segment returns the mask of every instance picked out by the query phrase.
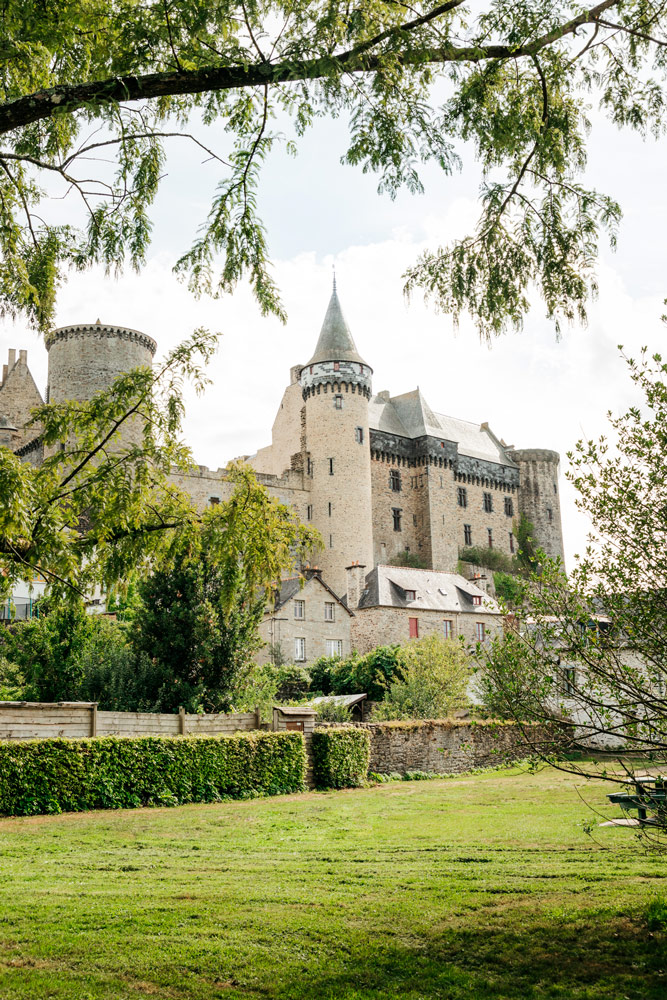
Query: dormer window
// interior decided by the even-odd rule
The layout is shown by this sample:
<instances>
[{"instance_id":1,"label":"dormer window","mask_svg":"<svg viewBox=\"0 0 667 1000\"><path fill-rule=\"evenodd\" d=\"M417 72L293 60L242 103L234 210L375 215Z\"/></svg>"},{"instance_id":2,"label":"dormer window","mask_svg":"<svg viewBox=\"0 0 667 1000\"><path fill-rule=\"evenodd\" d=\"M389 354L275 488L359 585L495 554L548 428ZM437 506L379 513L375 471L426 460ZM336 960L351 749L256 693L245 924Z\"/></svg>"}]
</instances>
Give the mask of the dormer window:
<instances>
[{"instance_id":1,"label":"dormer window","mask_svg":"<svg viewBox=\"0 0 667 1000\"><path fill-rule=\"evenodd\" d=\"M472 599L473 605L477 606L481 606L482 600L481 595L473 595Z\"/></svg>"},{"instance_id":2,"label":"dormer window","mask_svg":"<svg viewBox=\"0 0 667 1000\"><path fill-rule=\"evenodd\" d=\"M405 590L405 597L406 601L415 601L416 599L416 591L414 590Z\"/></svg>"}]
</instances>

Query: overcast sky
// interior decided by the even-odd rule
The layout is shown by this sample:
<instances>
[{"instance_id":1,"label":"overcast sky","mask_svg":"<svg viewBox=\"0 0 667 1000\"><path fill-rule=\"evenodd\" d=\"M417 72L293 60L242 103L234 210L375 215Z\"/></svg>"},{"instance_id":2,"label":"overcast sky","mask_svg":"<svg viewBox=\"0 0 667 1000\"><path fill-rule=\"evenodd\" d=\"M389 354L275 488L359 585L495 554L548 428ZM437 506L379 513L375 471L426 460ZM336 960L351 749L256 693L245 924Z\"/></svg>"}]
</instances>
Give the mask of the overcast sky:
<instances>
[{"instance_id":1,"label":"overcast sky","mask_svg":"<svg viewBox=\"0 0 667 1000\"><path fill-rule=\"evenodd\" d=\"M219 351L209 371L213 384L204 397L190 399L185 433L198 463L220 469L234 456L251 453L270 441L270 430L292 364L304 363L313 351L330 294L332 266L335 262L340 300L359 351L374 370L373 387L396 394L420 387L433 410L472 421L488 421L496 434L517 447L544 447L561 452L563 472L567 466L566 453L581 436L595 436L605 430L607 410L621 411L635 399L617 344L635 354L642 343L661 351L666 333L660 319L667 290L665 174L665 143L648 143L598 122L592 134L588 180L620 201L625 214L617 253L603 252L600 262L600 296L590 309L589 326L565 330L559 342L538 301L520 334L504 336L490 347L481 344L471 322L464 321L455 333L450 317L438 315L418 298L407 304L402 293L402 274L422 249L467 234L474 223L479 175L469 156L461 174L450 179L427 169L425 196L401 195L395 203L376 194L376 178L338 164L345 138L342 123L321 123L302 145L297 159L275 154L266 168L261 197L278 282L289 316L287 325L261 317L247 287L219 300L195 299L170 271L206 212L208 197L217 179L215 164L200 165L201 156L179 144L168 162L168 175L156 207L154 243L147 268L139 275L129 273L116 280L95 272L73 276L59 294L57 325L101 321L141 329L156 339L160 352L169 348L201 324L222 332ZM46 354L42 342L21 323L0 327L0 349L28 347L30 366L42 390L46 382ZM588 523L575 509L573 491L561 479L566 558L570 567L585 541Z\"/></svg>"}]
</instances>

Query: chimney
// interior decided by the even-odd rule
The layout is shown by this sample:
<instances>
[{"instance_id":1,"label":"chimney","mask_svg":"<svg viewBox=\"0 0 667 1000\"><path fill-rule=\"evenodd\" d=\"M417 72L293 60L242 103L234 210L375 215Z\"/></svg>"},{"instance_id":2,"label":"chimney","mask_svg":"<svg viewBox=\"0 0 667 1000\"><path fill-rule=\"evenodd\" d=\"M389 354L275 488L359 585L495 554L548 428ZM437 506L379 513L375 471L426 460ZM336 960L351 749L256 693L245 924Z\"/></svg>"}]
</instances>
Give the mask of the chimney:
<instances>
[{"instance_id":1,"label":"chimney","mask_svg":"<svg viewBox=\"0 0 667 1000\"><path fill-rule=\"evenodd\" d=\"M27 367L27 349L20 349L19 352L19 361L22 367Z\"/></svg>"},{"instance_id":2,"label":"chimney","mask_svg":"<svg viewBox=\"0 0 667 1000\"><path fill-rule=\"evenodd\" d=\"M14 367L16 360L16 349L9 349L8 354L8 367L10 371Z\"/></svg>"},{"instance_id":3,"label":"chimney","mask_svg":"<svg viewBox=\"0 0 667 1000\"><path fill-rule=\"evenodd\" d=\"M347 605L350 610L358 608L364 586L365 578L365 565L357 562L346 568L347 580Z\"/></svg>"}]
</instances>

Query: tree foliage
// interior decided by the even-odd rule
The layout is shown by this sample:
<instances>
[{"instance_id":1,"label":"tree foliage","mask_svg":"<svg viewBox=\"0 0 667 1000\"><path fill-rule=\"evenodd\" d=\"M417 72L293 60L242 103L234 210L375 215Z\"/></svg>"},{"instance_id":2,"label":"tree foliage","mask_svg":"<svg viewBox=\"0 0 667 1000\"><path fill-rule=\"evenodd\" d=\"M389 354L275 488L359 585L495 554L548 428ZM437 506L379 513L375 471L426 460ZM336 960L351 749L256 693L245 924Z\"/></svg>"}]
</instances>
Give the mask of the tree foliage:
<instances>
[{"instance_id":1,"label":"tree foliage","mask_svg":"<svg viewBox=\"0 0 667 1000\"><path fill-rule=\"evenodd\" d=\"M618 762L615 778L631 776L636 766L623 757L626 752L641 753L659 769L667 762L667 438L667 363L657 354L650 358L644 350L639 360L627 359L631 379L642 393L642 403L617 417L609 413L611 435L578 443L570 455L571 469L568 475L577 492L577 505L590 519L594 528L588 546L568 579L560 566L537 551L540 573L533 576L508 623L508 634L492 644L484 666L489 693L500 713L524 720L549 721L564 717L574 719L576 728L565 736L559 751L586 750L593 740L602 756ZM660 825L665 826L664 809L659 815Z\"/></svg>"},{"instance_id":2,"label":"tree foliage","mask_svg":"<svg viewBox=\"0 0 667 1000\"><path fill-rule=\"evenodd\" d=\"M471 311L485 337L522 323L531 284L537 285L555 323L585 317L586 301L596 291L595 260L603 233L613 242L621 211L613 199L583 183L591 100L619 127L659 135L663 129L667 13L661 0L551 0L417 0L413 5L393 0L213 0L6 0L0 22L1 83L0 108L0 310L25 314L42 330L51 324L57 286L67 268L141 266L149 246L152 207L164 172L169 145L187 139L211 162L220 179L208 215L175 266L195 291L228 292L243 275L249 277L262 311L283 312L269 266L267 236L257 207L261 167L277 144L295 152L299 138L323 116L346 117L350 137L342 162L378 174L378 188L393 198L401 188L421 192L420 166L432 161L447 175L460 166L463 146L472 147L483 172L480 219L474 233L426 252L407 273L407 290L421 289L453 317ZM78 226L59 209L61 197L78 200L85 221Z\"/></svg>"},{"instance_id":3,"label":"tree foliage","mask_svg":"<svg viewBox=\"0 0 667 1000\"><path fill-rule=\"evenodd\" d=\"M373 719L435 719L448 717L467 703L467 687L472 674L472 661L459 643L434 634L420 639L415 639L399 648L398 659L398 677L390 683L384 701L379 704L373 714Z\"/></svg>"}]
</instances>

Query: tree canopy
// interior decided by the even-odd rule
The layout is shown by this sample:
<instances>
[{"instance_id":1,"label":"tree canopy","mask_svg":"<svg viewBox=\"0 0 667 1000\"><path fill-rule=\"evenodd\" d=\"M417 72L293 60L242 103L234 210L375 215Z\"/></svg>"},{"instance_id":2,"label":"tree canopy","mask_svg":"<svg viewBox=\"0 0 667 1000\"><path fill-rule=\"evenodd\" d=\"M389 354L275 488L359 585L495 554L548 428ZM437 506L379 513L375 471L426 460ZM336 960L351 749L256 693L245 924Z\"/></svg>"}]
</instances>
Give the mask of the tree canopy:
<instances>
[{"instance_id":1,"label":"tree canopy","mask_svg":"<svg viewBox=\"0 0 667 1000\"><path fill-rule=\"evenodd\" d=\"M595 102L616 125L659 135L664 125L667 12L663 0L550 0L414 0L155 0L5 0L0 21L0 310L28 315L34 325L46 330L52 321L56 289L67 268L141 266L150 241L150 211L164 171L168 144L189 137L215 165L220 180L207 218L175 266L195 291L228 292L242 276L250 279L262 311L284 314L270 270L267 235L256 208L261 167L277 143L295 152L299 138L323 116L343 116L349 123L349 142L342 161L378 174L380 192L421 191L420 166L432 160L446 175L459 167L467 144L484 170L476 231L425 253L406 274L407 291L422 290L455 318L469 310L486 337L521 324L534 283L555 323L585 317L586 303L596 290L595 259L604 234L614 243L621 210L612 197L583 183L590 105ZM87 221L77 227L59 199L79 200ZM294 135L285 136L278 126L287 120Z\"/></svg>"}]
</instances>

